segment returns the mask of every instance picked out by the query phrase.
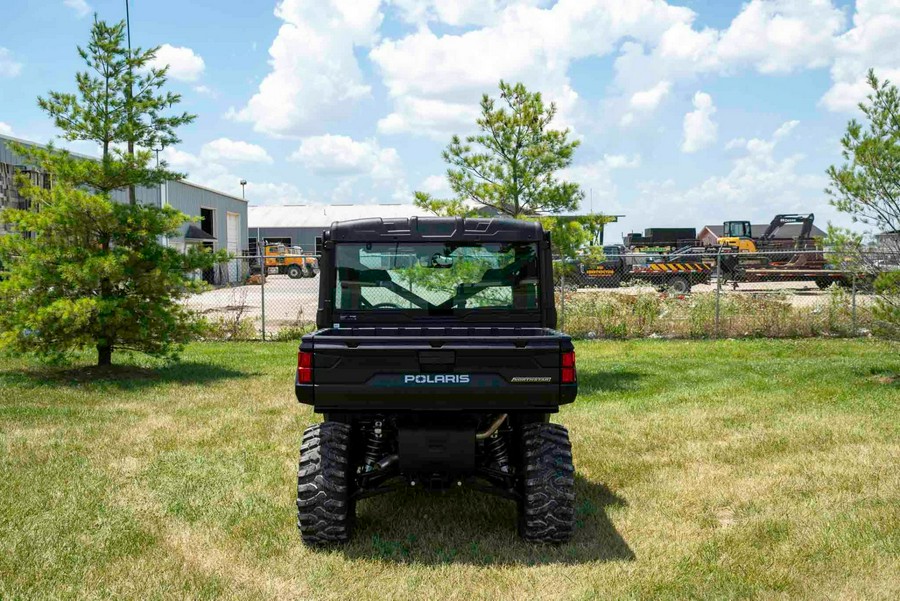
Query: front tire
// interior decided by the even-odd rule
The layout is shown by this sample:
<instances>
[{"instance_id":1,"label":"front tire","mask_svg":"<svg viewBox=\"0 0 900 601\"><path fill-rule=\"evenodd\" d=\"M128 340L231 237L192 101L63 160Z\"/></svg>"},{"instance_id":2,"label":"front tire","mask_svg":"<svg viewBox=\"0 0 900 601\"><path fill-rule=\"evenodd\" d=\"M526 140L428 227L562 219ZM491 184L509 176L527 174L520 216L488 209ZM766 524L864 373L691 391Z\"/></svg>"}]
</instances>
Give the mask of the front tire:
<instances>
[{"instance_id":1,"label":"front tire","mask_svg":"<svg viewBox=\"0 0 900 601\"><path fill-rule=\"evenodd\" d=\"M351 471L349 447L351 432L350 425L328 421L308 427L304 432L299 463L297 503L298 511L298 526L305 544L317 546L349 542L355 519L355 501L351 497Z\"/></svg>"},{"instance_id":2,"label":"front tire","mask_svg":"<svg viewBox=\"0 0 900 601\"><path fill-rule=\"evenodd\" d=\"M544 423L531 423L523 426L521 438L522 468L518 514L518 525L519 535L528 542L557 544L569 542L574 529L575 517L574 469L570 442L566 428L558 424Z\"/></svg>"}]
</instances>

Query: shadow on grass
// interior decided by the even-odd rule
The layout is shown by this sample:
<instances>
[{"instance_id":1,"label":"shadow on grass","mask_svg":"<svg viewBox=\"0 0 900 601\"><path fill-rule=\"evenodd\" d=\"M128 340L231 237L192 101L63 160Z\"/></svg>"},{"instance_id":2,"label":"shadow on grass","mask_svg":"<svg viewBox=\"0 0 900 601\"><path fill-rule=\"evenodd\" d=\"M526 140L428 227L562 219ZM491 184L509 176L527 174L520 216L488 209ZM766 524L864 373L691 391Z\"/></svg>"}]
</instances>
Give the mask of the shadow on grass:
<instances>
[{"instance_id":1,"label":"shadow on grass","mask_svg":"<svg viewBox=\"0 0 900 601\"><path fill-rule=\"evenodd\" d=\"M579 392L583 394L587 393L608 391L611 392L618 392L633 391L638 389L638 381L645 375L635 371L596 371L583 368L579 369L578 378Z\"/></svg>"},{"instance_id":2,"label":"shadow on grass","mask_svg":"<svg viewBox=\"0 0 900 601\"><path fill-rule=\"evenodd\" d=\"M9 370L0 370L0 384L32 387L49 385L79 387L85 385L113 386L125 390L131 390L168 383L186 384L206 384L220 380L255 375L251 372L245 372L210 363L192 362L181 362L157 367L142 367L131 365L114 365L106 367L88 366L72 368L51 367L47 366Z\"/></svg>"},{"instance_id":3,"label":"shadow on grass","mask_svg":"<svg viewBox=\"0 0 900 601\"><path fill-rule=\"evenodd\" d=\"M487 565L540 565L635 560L635 554L613 524L608 514L610 508L625 507L627 502L604 485L576 475L576 528L571 542L558 546L529 544L518 538L516 531L516 511L515 502L469 490L459 489L439 494L410 488L360 502L357 508L357 524L353 542L339 550L349 558L427 565L462 564Z\"/></svg>"}]
</instances>

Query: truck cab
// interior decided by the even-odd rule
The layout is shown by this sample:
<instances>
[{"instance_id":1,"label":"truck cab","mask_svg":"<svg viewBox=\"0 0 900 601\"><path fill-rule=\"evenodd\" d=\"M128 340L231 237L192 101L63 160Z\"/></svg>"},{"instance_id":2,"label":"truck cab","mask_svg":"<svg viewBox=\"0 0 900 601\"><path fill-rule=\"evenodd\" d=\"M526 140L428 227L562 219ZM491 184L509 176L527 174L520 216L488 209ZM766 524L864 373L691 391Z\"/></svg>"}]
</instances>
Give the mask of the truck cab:
<instances>
[{"instance_id":1,"label":"truck cab","mask_svg":"<svg viewBox=\"0 0 900 601\"><path fill-rule=\"evenodd\" d=\"M317 331L302 337L295 386L297 399L324 416L324 422L306 429L298 479L298 523L305 542L315 545L349 541L355 501L410 485L439 490L454 486L469 486L515 500L519 506L519 532L525 539L537 542L562 542L570 537L574 512L573 469L567 431L548 419L562 405L574 401L578 390L572 339L555 330L556 322L549 235L535 222L494 219L431 218L375 219L335 223L320 240L320 283ZM323 521L322 502L342 510ZM339 458L339 469L328 471L324 457ZM533 502L537 493L551 495L550 505Z\"/></svg>"}]
</instances>

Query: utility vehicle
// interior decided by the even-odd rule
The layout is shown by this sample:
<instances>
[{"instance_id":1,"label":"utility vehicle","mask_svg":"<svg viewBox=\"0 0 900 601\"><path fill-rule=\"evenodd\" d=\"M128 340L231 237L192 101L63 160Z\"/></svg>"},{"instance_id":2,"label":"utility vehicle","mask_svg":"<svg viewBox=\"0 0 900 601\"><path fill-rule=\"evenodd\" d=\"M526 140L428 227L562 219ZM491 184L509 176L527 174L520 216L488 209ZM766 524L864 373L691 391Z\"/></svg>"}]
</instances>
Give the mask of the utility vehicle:
<instances>
[{"instance_id":1,"label":"utility vehicle","mask_svg":"<svg viewBox=\"0 0 900 601\"><path fill-rule=\"evenodd\" d=\"M574 468L567 429L548 420L562 404L574 402L577 392L575 356L571 338L554 330L556 323L549 234L538 223L498 219L432 218L354 220L332 224L319 241L320 292L316 331L301 338L295 387L298 401L312 405L325 419L303 432L298 475L298 525L304 541L311 546L349 541L358 500L410 486L440 491L455 487L469 487L511 499L518 504L518 533L528 541L559 544L570 539L574 524Z\"/></svg>"}]
</instances>

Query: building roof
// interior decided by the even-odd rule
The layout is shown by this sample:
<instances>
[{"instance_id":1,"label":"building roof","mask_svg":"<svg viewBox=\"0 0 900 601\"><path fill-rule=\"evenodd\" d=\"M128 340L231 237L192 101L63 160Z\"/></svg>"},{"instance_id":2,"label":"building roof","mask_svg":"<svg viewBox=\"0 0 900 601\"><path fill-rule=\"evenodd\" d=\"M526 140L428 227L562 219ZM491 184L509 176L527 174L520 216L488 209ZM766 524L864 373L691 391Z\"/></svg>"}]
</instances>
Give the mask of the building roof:
<instances>
[{"instance_id":1,"label":"building roof","mask_svg":"<svg viewBox=\"0 0 900 601\"><path fill-rule=\"evenodd\" d=\"M181 179L174 182L195 188L205 190L221 196L227 197L234 200L246 203L247 201L243 198L195 183L185 179ZM0 144L6 141L16 142L25 145L40 148L47 148L46 145L4 134L0 134ZM72 151L57 146L57 150L65 150L70 155L78 158L96 161L100 158Z\"/></svg>"},{"instance_id":2,"label":"building roof","mask_svg":"<svg viewBox=\"0 0 900 601\"><path fill-rule=\"evenodd\" d=\"M300 205L248 206L248 225L251 230L255 228L326 228L336 221L381 217L386 218L405 218L417 216L434 216L413 204L350 204L346 205Z\"/></svg>"},{"instance_id":3,"label":"building roof","mask_svg":"<svg viewBox=\"0 0 900 601\"><path fill-rule=\"evenodd\" d=\"M803 224L786 224L777 233L777 238L796 238L799 234ZM753 238L759 238L768 228L770 224L751 224L751 233ZM703 230L707 230L717 237L721 237L724 232L724 225L708 225L704 226ZM827 236L825 232L813 224L810 234L812 238L819 238ZM703 232L701 229L701 236Z\"/></svg>"},{"instance_id":4,"label":"building roof","mask_svg":"<svg viewBox=\"0 0 900 601\"><path fill-rule=\"evenodd\" d=\"M191 223L183 236L185 240L217 240L214 236L206 232L196 225Z\"/></svg>"}]
</instances>

